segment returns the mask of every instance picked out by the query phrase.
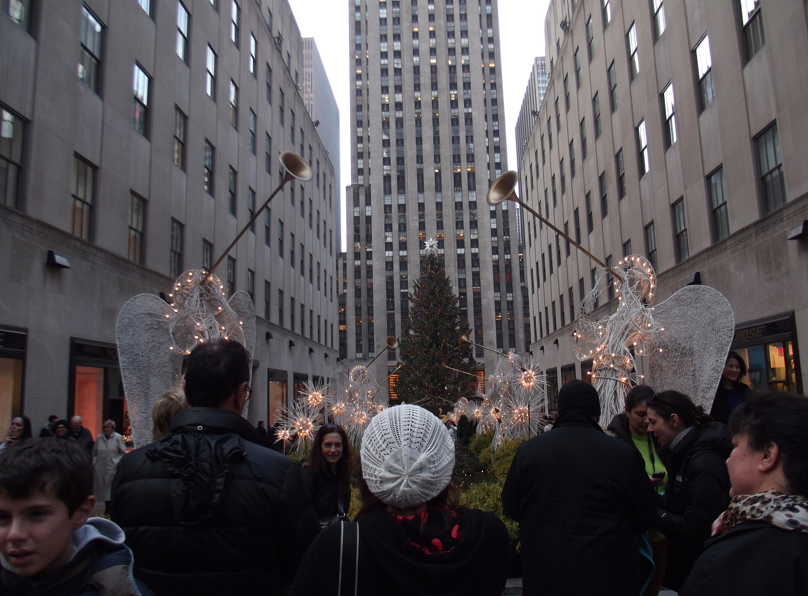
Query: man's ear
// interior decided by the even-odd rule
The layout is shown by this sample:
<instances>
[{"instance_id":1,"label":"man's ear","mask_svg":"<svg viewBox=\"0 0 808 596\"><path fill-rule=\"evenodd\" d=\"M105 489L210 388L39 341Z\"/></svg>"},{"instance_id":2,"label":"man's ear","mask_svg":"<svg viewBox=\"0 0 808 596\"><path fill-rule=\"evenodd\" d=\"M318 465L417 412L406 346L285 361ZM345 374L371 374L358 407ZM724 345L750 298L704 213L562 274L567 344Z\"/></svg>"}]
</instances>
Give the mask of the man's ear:
<instances>
[{"instance_id":1,"label":"man's ear","mask_svg":"<svg viewBox=\"0 0 808 596\"><path fill-rule=\"evenodd\" d=\"M84 525L95 507L96 500L94 496L89 495L83 504L79 506L73 514L71 518L73 525L74 531Z\"/></svg>"}]
</instances>

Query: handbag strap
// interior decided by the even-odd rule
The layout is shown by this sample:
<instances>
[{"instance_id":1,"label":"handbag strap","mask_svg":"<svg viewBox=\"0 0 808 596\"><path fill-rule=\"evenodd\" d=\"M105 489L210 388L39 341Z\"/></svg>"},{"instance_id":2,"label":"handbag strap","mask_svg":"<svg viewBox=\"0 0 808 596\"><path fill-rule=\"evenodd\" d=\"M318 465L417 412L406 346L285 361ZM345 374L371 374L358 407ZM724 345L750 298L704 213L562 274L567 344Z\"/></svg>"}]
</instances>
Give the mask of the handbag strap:
<instances>
[{"instance_id":1,"label":"handbag strap","mask_svg":"<svg viewBox=\"0 0 808 596\"><path fill-rule=\"evenodd\" d=\"M348 563L348 558L345 554L345 526L348 524L340 523L340 557L339 564L338 587L337 596L341 596L343 581L343 577L348 578L350 573L343 573L344 566ZM356 530L356 535L355 539L356 543L354 561L354 578L353 595L357 596L358 592L359 551L359 524L355 522ZM349 537L348 542L348 547L352 546L350 543L351 539Z\"/></svg>"}]
</instances>

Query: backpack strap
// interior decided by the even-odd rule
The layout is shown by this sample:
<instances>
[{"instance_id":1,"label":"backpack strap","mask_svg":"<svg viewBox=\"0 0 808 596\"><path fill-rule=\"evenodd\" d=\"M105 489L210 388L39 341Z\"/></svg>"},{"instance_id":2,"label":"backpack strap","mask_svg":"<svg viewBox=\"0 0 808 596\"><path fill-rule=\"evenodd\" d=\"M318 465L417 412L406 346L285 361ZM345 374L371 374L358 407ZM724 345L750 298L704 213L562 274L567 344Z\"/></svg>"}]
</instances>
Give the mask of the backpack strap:
<instances>
[{"instance_id":1,"label":"backpack strap","mask_svg":"<svg viewBox=\"0 0 808 596\"><path fill-rule=\"evenodd\" d=\"M345 593L350 595L350 578L352 574L354 578L353 585L353 595L357 596L358 590L359 548L359 523L354 523L356 530L355 536L350 530L346 537L345 527L349 524L340 523L340 558L337 596L342 596L343 586L345 586Z\"/></svg>"}]
</instances>

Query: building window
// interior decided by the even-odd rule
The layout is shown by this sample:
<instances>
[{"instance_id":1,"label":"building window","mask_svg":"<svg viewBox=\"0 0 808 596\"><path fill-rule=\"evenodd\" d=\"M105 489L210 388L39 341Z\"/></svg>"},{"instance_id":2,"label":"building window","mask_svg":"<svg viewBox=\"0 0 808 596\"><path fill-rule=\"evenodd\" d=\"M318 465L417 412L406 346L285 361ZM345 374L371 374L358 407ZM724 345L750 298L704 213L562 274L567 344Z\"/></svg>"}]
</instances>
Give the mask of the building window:
<instances>
[{"instance_id":1,"label":"building window","mask_svg":"<svg viewBox=\"0 0 808 596\"><path fill-rule=\"evenodd\" d=\"M257 75L256 61L257 55L257 43L255 35L251 33L250 38L250 46L249 67L249 71L255 78Z\"/></svg>"},{"instance_id":2,"label":"building window","mask_svg":"<svg viewBox=\"0 0 808 596\"><path fill-rule=\"evenodd\" d=\"M675 253L676 263L680 263L689 257L689 249L684 199L682 197L671 206L673 216Z\"/></svg>"},{"instance_id":3,"label":"building window","mask_svg":"<svg viewBox=\"0 0 808 596\"><path fill-rule=\"evenodd\" d=\"M228 193L229 203L229 211L231 215L236 216L237 200L237 194L236 190L237 180L237 173L232 166L229 169Z\"/></svg>"},{"instance_id":4,"label":"building window","mask_svg":"<svg viewBox=\"0 0 808 596\"><path fill-rule=\"evenodd\" d=\"M624 198L626 194L625 175L625 169L622 148L616 153L616 172L617 176L618 198L620 199Z\"/></svg>"},{"instance_id":5,"label":"building window","mask_svg":"<svg viewBox=\"0 0 808 596\"><path fill-rule=\"evenodd\" d=\"M572 179L576 176L576 167L574 145L574 141L571 140L569 144L570 173Z\"/></svg>"},{"instance_id":6,"label":"building window","mask_svg":"<svg viewBox=\"0 0 808 596\"><path fill-rule=\"evenodd\" d=\"M763 194L763 201L764 213L768 214L786 204L786 193L785 182L782 167L782 159L777 125L773 124L757 137L756 141Z\"/></svg>"},{"instance_id":7,"label":"building window","mask_svg":"<svg viewBox=\"0 0 808 596\"><path fill-rule=\"evenodd\" d=\"M184 225L172 218L171 223L170 254L170 275L171 279L177 280L183 272L183 256L184 234Z\"/></svg>"},{"instance_id":8,"label":"building window","mask_svg":"<svg viewBox=\"0 0 808 596\"><path fill-rule=\"evenodd\" d=\"M654 29L655 39L659 39L666 29L665 11L664 9L663 0L653 0L654 24Z\"/></svg>"},{"instance_id":9,"label":"building window","mask_svg":"<svg viewBox=\"0 0 808 596\"><path fill-rule=\"evenodd\" d=\"M240 8L236 1L232 0L231 17L230 36L231 40L238 49L239 46L239 35L240 13Z\"/></svg>"},{"instance_id":10,"label":"building window","mask_svg":"<svg viewBox=\"0 0 808 596\"><path fill-rule=\"evenodd\" d=\"M290 235L290 266L293 270L295 266L295 236L292 232Z\"/></svg>"},{"instance_id":11,"label":"building window","mask_svg":"<svg viewBox=\"0 0 808 596\"><path fill-rule=\"evenodd\" d=\"M582 159L586 160L587 156L587 138L585 122L585 118L580 121L581 148Z\"/></svg>"},{"instance_id":12,"label":"building window","mask_svg":"<svg viewBox=\"0 0 808 596\"><path fill-rule=\"evenodd\" d=\"M185 166L185 153L184 149L185 143L185 134L187 118L180 110L179 108L175 106L175 122L173 163L181 169L184 170Z\"/></svg>"},{"instance_id":13,"label":"building window","mask_svg":"<svg viewBox=\"0 0 808 596\"><path fill-rule=\"evenodd\" d=\"M204 181L203 186L205 191L212 196L213 195L214 173L214 156L215 149L211 143L206 138L205 142L204 161Z\"/></svg>"},{"instance_id":14,"label":"building window","mask_svg":"<svg viewBox=\"0 0 808 596\"><path fill-rule=\"evenodd\" d=\"M264 309L264 317L267 322L271 321L270 320L271 308L270 298L271 292L271 283L265 280Z\"/></svg>"},{"instance_id":15,"label":"building window","mask_svg":"<svg viewBox=\"0 0 808 596\"><path fill-rule=\"evenodd\" d=\"M267 62L266 69L266 99L269 104L273 103L272 102L272 70Z\"/></svg>"},{"instance_id":16,"label":"building window","mask_svg":"<svg viewBox=\"0 0 808 596\"><path fill-rule=\"evenodd\" d=\"M599 103L599 95L596 91L592 101L594 120L595 134L595 138L598 139L602 133L602 128L601 115Z\"/></svg>"},{"instance_id":17,"label":"building window","mask_svg":"<svg viewBox=\"0 0 808 596\"><path fill-rule=\"evenodd\" d=\"M32 0L8 0L8 13L11 19L18 25L22 27L25 31L29 31Z\"/></svg>"},{"instance_id":18,"label":"building window","mask_svg":"<svg viewBox=\"0 0 808 596\"><path fill-rule=\"evenodd\" d=\"M720 167L707 177L708 189L710 200L712 224L713 242L718 242L730 235L723 170L723 167Z\"/></svg>"},{"instance_id":19,"label":"building window","mask_svg":"<svg viewBox=\"0 0 808 596\"><path fill-rule=\"evenodd\" d=\"M613 60L608 69L608 73L610 92L610 100L611 112L614 113L618 106L617 85L617 81L615 65Z\"/></svg>"},{"instance_id":20,"label":"building window","mask_svg":"<svg viewBox=\"0 0 808 596\"><path fill-rule=\"evenodd\" d=\"M100 64L102 29L102 25L88 9L84 5L81 32L81 44L82 52L81 61L78 66L78 71L79 79L90 87L95 93L98 93L98 87ZM11 7L15 4L15 0L11 0Z\"/></svg>"},{"instance_id":21,"label":"building window","mask_svg":"<svg viewBox=\"0 0 808 596\"><path fill-rule=\"evenodd\" d=\"M574 53L574 65L575 73L576 89L580 89L580 73L581 69L579 49L577 46Z\"/></svg>"},{"instance_id":22,"label":"building window","mask_svg":"<svg viewBox=\"0 0 808 596\"><path fill-rule=\"evenodd\" d=\"M238 130L237 122L238 114L238 88L232 79L230 83L229 104L229 116L231 125Z\"/></svg>"},{"instance_id":23,"label":"building window","mask_svg":"<svg viewBox=\"0 0 808 596\"><path fill-rule=\"evenodd\" d=\"M213 261L213 244L208 241L203 239L202 266L203 271L210 271Z\"/></svg>"},{"instance_id":24,"label":"building window","mask_svg":"<svg viewBox=\"0 0 808 596\"><path fill-rule=\"evenodd\" d=\"M271 174L271 156L272 140L269 134L266 132L265 143L265 171L269 174Z\"/></svg>"},{"instance_id":25,"label":"building window","mask_svg":"<svg viewBox=\"0 0 808 596\"><path fill-rule=\"evenodd\" d=\"M654 271L658 273L657 252L654 221L652 221L645 226L645 231L646 253L649 261L653 267Z\"/></svg>"},{"instance_id":26,"label":"building window","mask_svg":"<svg viewBox=\"0 0 808 596\"><path fill-rule=\"evenodd\" d=\"M634 80L640 71L638 48L638 39L637 34L636 25L633 21L627 33L627 43L629 55L630 68L631 76L631 80Z\"/></svg>"},{"instance_id":27,"label":"building window","mask_svg":"<svg viewBox=\"0 0 808 596\"><path fill-rule=\"evenodd\" d=\"M256 205L256 193L254 189L250 188L248 190L248 214L250 222L250 230L254 235L255 231L255 223L256 222L252 221L255 215Z\"/></svg>"},{"instance_id":28,"label":"building window","mask_svg":"<svg viewBox=\"0 0 808 596\"><path fill-rule=\"evenodd\" d=\"M145 71L136 63L134 65L133 85L134 91L134 102L133 123L135 130L148 139L148 110L149 88L149 77Z\"/></svg>"},{"instance_id":29,"label":"building window","mask_svg":"<svg viewBox=\"0 0 808 596\"><path fill-rule=\"evenodd\" d=\"M764 45L765 41L762 19L761 5L760 0L740 0L740 6L743 30L745 41L747 62L751 60Z\"/></svg>"},{"instance_id":30,"label":"building window","mask_svg":"<svg viewBox=\"0 0 808 596\"><path fill-rule=\"evenodd\" d=\"M568 82L568 75L565 75L563 81L565 100L565 111L568 112L570 108L570 94Z\"/></svg>"},{"instance_id":31,"label":"building window","mask_svg":"<svg viewBox=\"0 0 808 596\"><path fill-rule=\"evenodd\" d=\"M613 268L613 258L611 254L606 257L606 274L607 296L607 300L613 300L615 297L615 285L614 278L610 270Z\"/></svg>"},{"instance_id":32,"label":"building window","mask_svg":"<svg viewBox=\"0 0 808 596\"><path fill-rule=\"evenodd\" d=\"M662 99L665 121L665 136L666 148L672 146L677 140L677 135L675 113L674 89L671 81L664 89L662 95Z\"/></svg>"},{"instance_id":33,"label":"building window","mask_svg":"<svg viewBox=\"0 0 808 596\"><path fill-rule=\"evenodd\" d=\"M145 12L147 15L151 16L151 0L137 0L138 3Z\"/></svg>"},{"instance_id":34,"label":"building window","mask_svg":"<svg viewBox=\"0 0 808 596\"><path fill-rule=\"evenodd\" d=\"M70 228L71 234L89 242L91 236L92 210L94 196L95 168L86 161L77 155L74 155L72 175L72 182Z\"/></svg>"},{"instance_id":35,"label":"building window","mask_svg":"<svg viewBox=\"0 0 808 596\"><path fill-rule=\"evenodd\" d=\"M709 41L709 37L705 35L695 48L695 52L699 82L700 100L700 106L702 110L706 109L715 100L712 74L711 69L711 54Z\"/></svg>"},{"instance_id":36,"label":"building window","mask_svg":"<svg viewBox=\"0 0 808 596\"><path fill-rule=\"evenodd\" d=\"M132 193L130 194L129 213L129 228L128 251L128 258L136 264L142 265L144 254L143 239L145 228L145 220L146 200Z\"/></svg>"},{"instance_id":37,"label":"building window","mask_svg":"<svg viewBox=\"0 0 808 596\"><path fill-rule=\"evenodd\" d=\"M279 220L278 223L278 254L281 259L283 259L283 254L284 254L283 250L284 226L283 221Z\"/></svg>"},{"instance_id":38,"label":"building window","mask_svg":"<svg viewBox=\"0 0 808 596\"><path fill-rule=\"evenodd\" d=\"M579 209L576 207L574 210L574 216L575 238L575 242L580 245L581 241L580 219L579 214Z\"/></svg>"},{"instance_id":39,"label":"building window","mask_svg":"<svg viewBox=\"0 0 808 596\"><path fill-rule=\"evenodd\" d=\"M612 16L611 13L610 0L602 0L603 8L603 17L604 29L608 26L611 21Z\"/></svg>"},{"instance_id":40,"label":"building window","mask_svg":"<svg viewBox=\"0 0 808 596\"><path fill-rule=\"evenodd\" d=\"M248 269L247 274L247 292L254 304L255 302L255 275L254 271Z\"/></svg>"},{"instance_id":41,"label":"building window","mask_svg":"<svg viewBox=\"0 0 808 596\"><path fill-rule=\"evenodd\" d=\"M630 239L623 243L623 257L626 258L632 255L632 246L631 241Z\"/></svg>"},{"instance_id":42,"label":"building window","mask_svg":"<svg viewBox=\"0 0 808 596\"><path fill-rule=\"evenodd\" d=\"M17 208L22 167L24 131L24 121L0 106L0 115L2 119L0 123L0 203L13 208Z\"/></svg>"},{"instance_id":43,"label":"building window","mask_svg":"<svg viewBox=\"0 0 808 596\"><path fill-rule=\"evenodd\" d=\"M594 229L593 214L591 200L591 192L587 192L585 196L585 204L587 215L587 233L590 234L592 233Z\"/></svg>"},{"instance_id":44,"label":"building window","mask_svg":"<svg viewBox=\"0 0 808 596\"><path fill-rule=\"evenodd\" d=\"M591 63L594 55L594 32L592 19L591 14L586 23L586 33L588 54L588 58Z\"/></svg>"},{"instance_id":45,"label":"building window","mask_svg":"<svg viewBox=\"0 0 808 596\"><path fill-rule=\"evenodd\" d=\"M236 259L228 255L227 262L227 294L228 298L232 297L236 291Z\"/></svg>"},{"instance_id":46,"label":"building window","mask_svg":"<svg viewBox=\"0 0 808 596\"><path fill-rule=\"evenodd\" d=\"M599 188L601 204L601 215L604 219L608 214L608 203L607 188L606 175L605 171L600 174L599 179Z\"/></svg>"},{"instance_id":47,"label":"building window","mask_svg":"<svg viewBox=\"0 0 808 596\"><path fill-rule=\"evenodd\" d=\"M278 289L278 325L283 327L284 323L284 313L283 309L284 299L284 295L283 290Z\"/></svg>"},{"instance_id":48,"label":"building window","mask_svg":"<svg viewBox=\"0 0 808 596\"><path fill-rule=\"evenodd\" d=\"M264 241L266 246L269 247L270 245L270 226L271 210L267 209L263 212L265 213L264 220Z\"/></svg>"},{"instance_id":49,"label":"building window","mask_svg":"<svg viewBox=\"0 0 808 596\"><path fill-rule=\"evenodd\" d=\"M256 135L257 121L256 115L250 108L249 129L249 148L250 152L254 155L256 154Z\"/></svg>"},{"instance_id":50,"label":"building window","mask_svg":"<svg viewBox=\"0 0 808 596\"><path fill-rule=\"evenodd\" d=\"M188 48L189 48L188 39L188 29L189 14L182 2L178 2L177 15L177 26L176 49L178 56L187 64L189 59Z\"/></svg>"},{"instance_id":51,"label":"building window","mask_svg":"<svg viewBox=\"0 0 808 596\"><path fill-rule=\"evenodd\" d=\"M637 127L638 159L640 177L644 176L650 169L650 162L647 139L647 134L645 121L642 119Z\"/></svg>"},{"instance_id":52,"label":"building window","mask_svg":"<svg viewBox=\"0 0 808 596\"><path fill-rule=\"evenodd\" d=\"M285 96L283 90L279 88L279 122L282 127L284 124L284 112L285 114L284 108Z\"/></svg>"},{"instance_id":53,"label":"building window","mask_svg":"<svg viewBox=\"0 0 808 596\"><path fill-rule=\"evenodd\" d=\"M206 92L209 97L215 101L216 99L216 76L217 56L211 47L208 45L206 63Z\"/></svg>"}]
</instances>

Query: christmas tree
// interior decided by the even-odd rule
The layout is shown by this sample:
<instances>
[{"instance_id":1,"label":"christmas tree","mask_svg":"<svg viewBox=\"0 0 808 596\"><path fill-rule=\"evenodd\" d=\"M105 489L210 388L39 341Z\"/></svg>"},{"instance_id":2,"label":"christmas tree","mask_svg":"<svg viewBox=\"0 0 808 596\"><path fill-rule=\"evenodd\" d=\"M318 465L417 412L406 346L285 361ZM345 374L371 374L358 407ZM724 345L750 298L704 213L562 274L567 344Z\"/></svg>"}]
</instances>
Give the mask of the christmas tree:
<instances>
[{"instance_id":1,"label":"christmas tree","mask_svg":"<svg viewBox=\"0 0 808 596\"><path fill-rule=\"evenodd\" d=\"M414 290L410 297L411 305L407 330L400 342L400 354L405 365L399 374L395 389L398 399L410 403L417 403L426 407L451 408L459 398L473 396L477 382L474 376L475 366L470 347L461 348L458 342L460 335L470 333L470 329L461 322L457 296L453 293L451 283L435 253L434 247L428 246L419 279L414 283Z\"/></svg>"}]
</instances>

